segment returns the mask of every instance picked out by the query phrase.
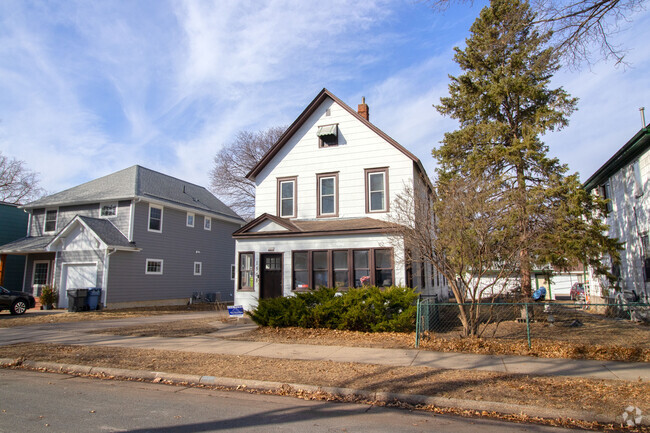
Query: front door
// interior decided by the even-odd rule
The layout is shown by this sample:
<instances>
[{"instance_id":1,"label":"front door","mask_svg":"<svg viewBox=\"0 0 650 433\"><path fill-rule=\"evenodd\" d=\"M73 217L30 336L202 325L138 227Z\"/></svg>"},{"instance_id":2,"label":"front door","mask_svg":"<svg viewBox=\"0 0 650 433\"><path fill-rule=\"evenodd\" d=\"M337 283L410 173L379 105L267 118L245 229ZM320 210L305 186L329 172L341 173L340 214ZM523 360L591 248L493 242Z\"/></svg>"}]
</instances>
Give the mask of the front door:
<instances>
[{"instance_id":1,"label":"front door","mask_svg":"<svg viewBox=\"0 0 650 433\"><path fill-rule=\"evenodd\" d=\"M261 271L260 294L261 299L273 298L282 296L282 254L261 254Z\"/></svg>"}]
</instances>

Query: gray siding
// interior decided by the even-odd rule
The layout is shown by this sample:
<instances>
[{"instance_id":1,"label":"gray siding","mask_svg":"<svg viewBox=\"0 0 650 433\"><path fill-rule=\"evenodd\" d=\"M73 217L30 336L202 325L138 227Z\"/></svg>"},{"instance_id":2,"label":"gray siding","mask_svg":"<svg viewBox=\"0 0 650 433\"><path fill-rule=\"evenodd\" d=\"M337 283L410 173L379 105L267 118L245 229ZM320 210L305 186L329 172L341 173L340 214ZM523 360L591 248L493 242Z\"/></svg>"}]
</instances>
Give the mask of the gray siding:
<instances>
[{"instance_id":1,"label":"gray siding","mask_svg":"<svg viewBox=\"0 0 650 433\"><path fill-rule=\"evenodd\" d=\"M117 252L110 257L107 296L106 303L189 298L193 292L219 292L222 300L228 301L233 299L233 284L230 278L230 267L234 259L235 244L232 233L241 226L234 223L224 223L212 218L212 231L204 230L204 216L196 213L194 227L186 227L186 212L177 209L163 208L163 233L148 232L148 221L149 203L139 202L135 206L134 241L141 252ZM163 259L163 275L145 275L146 259ZM202 276L193 275L195 261L202 262Z\"/></svg>"},{"instance_id":2,"label":"gray siding","mask_svg":"<svg viewBox=\"0 0 650 433\"><path fill-rule=\"evenodd\" d=\"M58 208L56 232L59 232L78 215L96 218L100 218L100 202L88 204L80 205L62 206ZM109 219L127 238L130 224L130 207L131 201L126 200L118 202L118 213L116 217ZM42 236L44 233L45 208L34 209L32 216L32 222L30 230L30 236Z\"/></svg>"},{"instance_id":3,"label":"gray siding","mask_svg":"<svg viewBox=\"0 0 650 433\"><path fill-rule=\"evenodd\" d=\"M32 293L32 287L33 267L34 261L45 260L53 262L55 258L55 253L41 253L39 254L31 254L27 255L26 264L25 266L26 268L25 276L23 284L23 291L30 293ZM50 274L50 279L51 281L52 267L54 266L51 262L49 270Z\"/></svg>"},{"instance_id":4,"label":"gray siding","mask_svg":"<svg viewBox=\"0 0 650 433\"><path fill-rule=\"evenodd\" d=\"M29 228L29 236L42 236L43 234L44 227L45 209L33 209L31 217L31 224Z\"/></svg>"}]
</instances>

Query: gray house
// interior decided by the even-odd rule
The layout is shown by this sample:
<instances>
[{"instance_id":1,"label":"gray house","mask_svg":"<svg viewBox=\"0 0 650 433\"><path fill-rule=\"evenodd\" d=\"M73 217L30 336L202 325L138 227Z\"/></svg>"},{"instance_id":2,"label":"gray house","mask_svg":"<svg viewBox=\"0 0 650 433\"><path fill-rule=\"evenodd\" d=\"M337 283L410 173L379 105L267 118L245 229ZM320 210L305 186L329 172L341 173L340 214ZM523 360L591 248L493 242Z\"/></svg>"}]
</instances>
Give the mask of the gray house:
<instances>
[{"instance_id":1,"label":"gray house","mask_svg":"<svg viewBox=\"0 0 650 433\"><path fill-rule=\"evenodd\" d=\"M101 305L111 308L148 305L184 304L194 292L219 293L223 301L233 300L232 263L234 255L234 241L230 235L244 224L240 217L204 188L137 165L32 202L22 207L29 215L27 237L0 246L0 254L26 255L23 290L38 295L43 285L54 285L59 291L59 307L67 306L66 289L84 287L102 287Z\"/></svg>"}]
</instances>

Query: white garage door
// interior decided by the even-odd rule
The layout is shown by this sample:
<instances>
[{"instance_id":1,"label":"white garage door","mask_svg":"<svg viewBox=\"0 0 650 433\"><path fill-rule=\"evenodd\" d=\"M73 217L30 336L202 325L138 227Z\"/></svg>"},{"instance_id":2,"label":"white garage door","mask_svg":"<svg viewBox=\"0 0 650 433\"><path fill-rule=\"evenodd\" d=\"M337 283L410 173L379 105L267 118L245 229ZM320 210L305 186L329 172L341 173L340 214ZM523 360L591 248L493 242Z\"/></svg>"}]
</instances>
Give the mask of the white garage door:
<instances>
[{"instance_id":1,"label":"white garage door","mask_svg":"<svg viewBox=\"0 0 650 433\"><path fill-rule=\"evenodd\" d=\"M78 264L74 265L64 265L62 286L59 298L59 308L67 308L68 304L66 290L70 289L96 287L97 279L97 268L96 264Z\"/></svg>"}]
</instances>

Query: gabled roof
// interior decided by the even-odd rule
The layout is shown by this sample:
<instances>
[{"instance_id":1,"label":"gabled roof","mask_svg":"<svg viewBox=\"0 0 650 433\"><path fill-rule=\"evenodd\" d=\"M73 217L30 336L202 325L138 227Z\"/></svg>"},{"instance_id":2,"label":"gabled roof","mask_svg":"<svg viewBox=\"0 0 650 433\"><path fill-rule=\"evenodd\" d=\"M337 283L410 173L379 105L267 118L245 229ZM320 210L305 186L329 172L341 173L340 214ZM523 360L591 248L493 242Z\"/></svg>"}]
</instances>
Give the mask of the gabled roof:
<instances>
[{"instance_id":1,"label":"gabled roof","mask_svg":"<svg viewBox=\"0 0 650 433\"><path fill-rule=\"evenodd\" d=\"M248 179L253 180L274 157L307 120L324 101L329 98L338 104L359 121L381 137L413 161L424 176L431 187L426 172L420 160L413 154L377 127L362 116L325 88L323 88L320 92L297 118L287 129L275 144L269 150L260 161L251 170L246 176Z\"/></svg>"},{"instance_id":2,"label":"gabled roof","mask_svg":"<svg viewBox=\"0 0 650 433\"><path fill-rule=\"evenodd\" d=\"M256 237L282 237L305 236L324 236L354 234L379 233L387 233L397 230L396 224L367 217L362 218L310 220L291 220L264 213L241 228L233 233L233 237L237 238ZM268 223L272 223L279 229L264 231L253 231L257 227L261 227Z\"/></svg>"},{"instance_id":3,"label":"gabled roof","mask_svg":"<svg viewBox=\"0 0 650 433\"><path fill-rule=\"evenodd\" d=\"M205 188L140 166L136 165L128 168L45 197L29 203L22 207L29 209L75 204L125 200L137 198L156 200L228 217L243 221L238 215Z\"/></svg>"},{"instance_id":4,"label":"gabled roof","mask_svg":"<svg viewBox=\"0 0 650 433\"><path fill-rule=\"evenodd\" d=\"M138 250L134 242L129 242L125 235L118 230L112 222L108 220L76 215L50 242L48 248L52 246L58 241L66 237L72 230L75 226L80 225L91 231L98 240L103 244L103 248L114 248L126 250Z\"/></svg>"},{"instance_id":5,"label":"gabled roof","mask_svg":"<svg viewBox=\"0 0 650 433\"><path fill-rule=\"evenodd\" d=\"M650 125L643 128L622 147L602 166L583 184L584 188L588 191L606 182L611 176L645 152L650 146Z\"/></svg>"}]
</instances>

